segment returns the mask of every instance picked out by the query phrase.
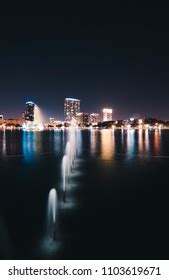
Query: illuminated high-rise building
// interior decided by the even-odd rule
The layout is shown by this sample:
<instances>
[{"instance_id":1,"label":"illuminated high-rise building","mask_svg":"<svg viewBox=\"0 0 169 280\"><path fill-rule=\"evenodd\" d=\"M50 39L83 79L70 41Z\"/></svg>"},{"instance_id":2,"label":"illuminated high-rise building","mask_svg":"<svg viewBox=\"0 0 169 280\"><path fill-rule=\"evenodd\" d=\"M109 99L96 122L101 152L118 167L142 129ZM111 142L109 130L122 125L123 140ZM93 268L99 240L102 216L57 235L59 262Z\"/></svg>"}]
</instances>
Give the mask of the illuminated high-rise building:
<instances>
[{"instance_id":1,"label":"illuminated high-rise building","mask_svg":"<svg viewBox=\"0 0 169 280\"><path fill-rule=\"evenodd\" d=\"M91 113L90 116L90 123L94 124L98 124L99 121L100 123L100 115L97 113Z\"/></svg>"},{"instance_id":2,"label":"illuminated high-rise building","mask_svg":"<svg viewBox=\"0 0 169 280\"><path fill-rule=\"evenodd\" d=\"M33 122L34 120L34 115L35 103L31 101L27 101L29 102L26 102L26 109L24 113L24 117L25 121L29 121Z\"/></svg>"},{"instance_id":3,"label":"illuminated high-rise building","mask_svg":"<svg viewBox=\"0 0 169 280\"><path fill-rule=\"evenodd\" d=\"M112 109L104 108L103 111L103 121L112 121L112 117L113 111Z\"/></svg>"},{"instance_id":4,"label":"illuminated high-rise building","mask_svg":"<svg viewBox=\"0 0 169 280\"><path fill-rule=\"evenodd\" d=\"M65 98L64 103L64 112L65 120L67 121L71 121L72 119L76 119L77 121L77 114L80 113L80 101L79 99L69 98Z\"/></svg>"},{"instance_id":5,"label":"illuminated high-rise building","mask_svg":"<svg viewBox=\"0 0 169 280\"><path fill-rule=\"evenodd\" d=\"M77 121L78 125L82 125L83 126L84 125L85 126L89 124L89 114L87 113L81 112L77 114Z\"/></svg>"}]
</instances>

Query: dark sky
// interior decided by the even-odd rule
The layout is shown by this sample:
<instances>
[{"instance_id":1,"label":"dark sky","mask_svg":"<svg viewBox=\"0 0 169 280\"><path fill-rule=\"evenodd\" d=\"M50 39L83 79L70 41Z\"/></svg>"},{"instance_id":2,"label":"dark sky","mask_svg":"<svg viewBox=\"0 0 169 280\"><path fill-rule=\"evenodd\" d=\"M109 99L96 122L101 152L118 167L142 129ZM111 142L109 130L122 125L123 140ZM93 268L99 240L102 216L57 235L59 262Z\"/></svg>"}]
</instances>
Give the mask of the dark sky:
<instances>
[{"instance_id":1,"label":"dark sky","mask_svg":"<svg viewBox=\"0 0 169 280\"><path fill-rule=\"evenodd\" d=\"M82 8L79 13L70 7L69 14L63 12L47 16L1 16L0 23L0 112L7 117L20 117L27 100L33 100L41 107L46 116L52 116L58 119L63 118L63 101L65 97L72 97L81 99L81 110L89 112L101 112L103 107L112 107L114 111L114 118L125 118L135 116L149 116L169 119L169 10L157 7L137 8L131 4L125 7L118 7L118 9L101 9L89 11Z\"/></svg>"}]
</instances>

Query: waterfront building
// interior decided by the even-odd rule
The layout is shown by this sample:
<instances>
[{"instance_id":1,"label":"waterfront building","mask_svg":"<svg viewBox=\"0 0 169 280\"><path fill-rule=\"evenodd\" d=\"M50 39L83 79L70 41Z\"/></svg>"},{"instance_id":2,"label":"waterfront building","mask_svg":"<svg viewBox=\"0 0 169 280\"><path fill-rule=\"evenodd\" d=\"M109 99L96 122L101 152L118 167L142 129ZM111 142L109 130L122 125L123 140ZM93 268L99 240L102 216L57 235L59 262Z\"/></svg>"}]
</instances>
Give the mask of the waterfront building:
<instances>
[{"instance_id":1,"label":"waterfront building","mask_svg":"<svg viewBox=\"0 0 169 280\"><path fill-rule=\"evenodd\" d=\"M89 114L87 113L81 112L77 114L77 121L78 125L82 126L86 126L89 125Z\"/></svg>"},{"instance_id":2,"label":"waterfront building","mask_svg":"<svg viewBox=\"0 0 169 280\"><path fill-rule=\"evenodd\" d=\"M34 117L35 103L31 101L27 101L29 102L26 102L26 109L24 113L24 120L27 121L33 122L34 121Z\"/></svg>"},{"instance_id":3,"label":"waterfront building","mask_svg":"<svg viewBox=\"0 0 169 280\"><path fill-rule=\"evenodd\" d=\"M68 122L72 120L72 119L76 119L77 121L77 114L80 113L80 101L79 99L69 98L65 98L64 103L64 111L65 121L69 121Z\"/></svg>"},{"instance_id":4,"label":"waterfront building","mask_svg":"<svg viewBox=\"0 0 169 280\"><path fill-rule=\"evenodd\" d=\"M112 121L112 117L113 111L112 109L104 108L103 111L103 122L106 121Z\"/></svg>"},{"instance_id":5,"label":"waterfront building","mask_svg":"<svg viewBox=\"0 0 169 280\"><path fill-rule=\"evenodd\" d=\"M90 123L93 125L97 125L100 121L100 115L97 113L91 113L90 116Z\"/></svg>"}]
</instances>

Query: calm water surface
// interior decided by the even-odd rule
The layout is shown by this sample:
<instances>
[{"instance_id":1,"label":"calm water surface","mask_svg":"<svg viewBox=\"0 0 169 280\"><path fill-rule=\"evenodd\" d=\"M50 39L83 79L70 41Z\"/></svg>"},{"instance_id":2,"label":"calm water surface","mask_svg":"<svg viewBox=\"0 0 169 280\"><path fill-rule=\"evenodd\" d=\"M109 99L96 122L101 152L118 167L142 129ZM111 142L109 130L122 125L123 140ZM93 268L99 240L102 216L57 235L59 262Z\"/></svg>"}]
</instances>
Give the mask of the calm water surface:
<instances>
[{"instance_id":1,"label":"calm water surface","mask_svg":"<svg viewBox=\"0 0 169 280\"><path fill-rule=\"evenodd\" d=\"M61 162L64 152L67 139L67 131L56 131L31 132L15 131L0 131L0 258L29 259L41 259L45 258L54 259L148 259L169 259L169 135L169 131L115 130L77 130L77 151L78 155L72 175L70 179L67 194L67 200L65 206L61 201ZM48 193L53 186L57 189L58 197L56 234L56 244L55 248L45 243L44 238L46 227L46 217Z\"/></svg>"}]
</instances>

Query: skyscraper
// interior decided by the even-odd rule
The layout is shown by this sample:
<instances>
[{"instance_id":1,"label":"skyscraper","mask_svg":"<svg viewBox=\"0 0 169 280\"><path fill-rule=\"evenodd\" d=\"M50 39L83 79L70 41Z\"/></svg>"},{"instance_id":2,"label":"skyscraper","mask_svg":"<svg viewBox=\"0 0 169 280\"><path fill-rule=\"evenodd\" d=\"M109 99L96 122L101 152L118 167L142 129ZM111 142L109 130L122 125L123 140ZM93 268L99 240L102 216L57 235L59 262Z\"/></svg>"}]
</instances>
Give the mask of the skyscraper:
<instances>
[{"instance_id":1,"label":"skyscraper","mask_svg":"<svg viewBox=\"0 0 169 280\"><path fill-rule=\"evenodd\" d=\"M27 101L29 102L26 102L26 109L24 113L24 117L25 121L32 121L30 122L34 121L34 115L35 103L31 101Z\"/></svg>"},{"instance_id":2,"label":"skyscraper","mask_svg":"<svg viewBox=\"0 0 169 280\"><path fill-rule=\"evenodd\" d=\"M90 116L90 122L93 124L98 124L98 123L100 120L100 115L97 113L91 113Z\"/></svg>"},{"instance_id":3,"label":"skyscraper","mask_svg":"<svg viewBox=\"0 0 169 280\"><path fill-rule=\"evenodd\" d=\"M112 116L113 110L112 109L104 108L103 111L103 121L112 121Z\"/></svg>"},{"instance_id":4,"label":"skyscraper","mask_svg":"<svg viewBox=\"0 0 169 280\"><path fill-rule=\"evenodd\" d=\"M77 120L77 114L80 113L80 101L79 99L69 98L65 98L64 103L64 112L65 120L67 121L71 121L73 118Z\"/></svg>"},{"instance_id":5,"label":"skyscraper","mask_svg":"<svg viewBox=\"0 0 169 280\"><path fill-rule=\"evenodd\" d=\"M89 125L89 113L85 113L81 112L77 114L77 121L78 125L86 126Z\"/></svg>"}]
</instances>

